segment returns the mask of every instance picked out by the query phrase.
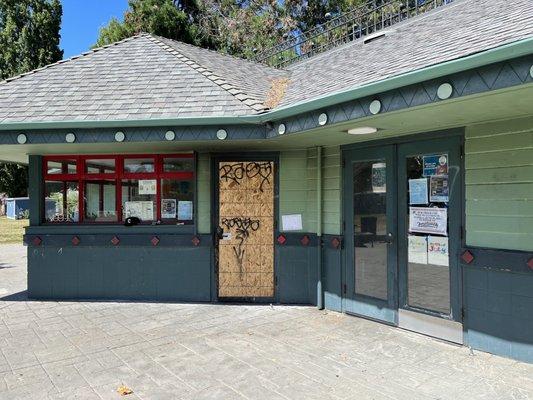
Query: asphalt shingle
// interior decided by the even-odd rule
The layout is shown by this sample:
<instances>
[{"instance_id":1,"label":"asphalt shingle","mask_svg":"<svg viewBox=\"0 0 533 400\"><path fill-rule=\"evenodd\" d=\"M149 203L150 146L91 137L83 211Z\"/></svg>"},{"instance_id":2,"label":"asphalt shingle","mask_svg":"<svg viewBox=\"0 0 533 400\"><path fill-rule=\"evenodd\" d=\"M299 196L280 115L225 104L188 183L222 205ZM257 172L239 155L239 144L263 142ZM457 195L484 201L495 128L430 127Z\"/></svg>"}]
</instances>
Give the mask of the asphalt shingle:
<instances>
[{"instance_id":1,"label":"asphalt shingle","mask_svg":"<svg viewBox=\"0 0 533 400\"><path fill-rule=\"evenodd\" d=\"M143 34L122 41L5 81L0 82L0 123L44 121L87 120L115 120L214 116L240 116L261 113L267 110L266 104L272 107L286 106L336 92L351 89L433 65L460 58L533 36L533 0L456 0L450 4L393 26L387 30L386 35L366 44L360 39L280 70L156 36ZM269 99L278 81L285 81L281 95L272 105Z\"/></svg>"}]
</instances>

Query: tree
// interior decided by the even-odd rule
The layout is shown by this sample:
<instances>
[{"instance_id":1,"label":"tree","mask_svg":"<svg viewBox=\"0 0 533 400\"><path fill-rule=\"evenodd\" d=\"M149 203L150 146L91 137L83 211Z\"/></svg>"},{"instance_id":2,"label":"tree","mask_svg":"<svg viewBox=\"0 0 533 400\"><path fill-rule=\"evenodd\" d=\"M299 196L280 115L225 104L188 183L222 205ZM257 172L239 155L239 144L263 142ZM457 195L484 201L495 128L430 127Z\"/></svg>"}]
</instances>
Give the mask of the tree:
<instances>
[{"instance_id":1,"label":"tree","mask_svg":"<svg viewBox=\"0 0 533 400\"><path fill-rule=\"evenodd\" d=\"M27 195L28 179L28 174L27 167L11 163L0 164L0 193L6 193L10 197L22 197Z\"/></svg>"},{"instance_id":2,"label":"tree","mask_svg":"<svg viewBox=\"0 0 533 400\"><path fill-rule=\"evenodd\" d=\"M111 19L107 26L101 27L98 39L94 47L103 46L126 38L142 32L147 32L168 38L183 41L187 43L195 43L196 31L195 26L192 22L193 15L197 9L196 1L180 2L169 0L129 0L129 8L125 13L123 22L118 21L116 18Z\"/></svg>"},{"instance_id":3,"label":"tree","mask_svg":"<svg viewBox=\"0 0 533 400\"><path fill-rule=\"evenodd\" d=\"M61 3L57 0L0 0L0 80L26 72L60 60L64 52L59 48L60 30L62 11ZM27 194L27 167L14 164L0 164L0 192L4 192L11 196L23 196Z\"/></svg>"},{"instance_id":4,"label":"tree","mask_svg":"<svg viewBox=\"0 0 533 400\"><path fill-rule=\"evenodd\" d=\"M62 7L59 0L0 0L0 80L32 70L57 61L62 58L63 52L59 47L59 32L61 23Z\"/></svg>"}]
</instances>

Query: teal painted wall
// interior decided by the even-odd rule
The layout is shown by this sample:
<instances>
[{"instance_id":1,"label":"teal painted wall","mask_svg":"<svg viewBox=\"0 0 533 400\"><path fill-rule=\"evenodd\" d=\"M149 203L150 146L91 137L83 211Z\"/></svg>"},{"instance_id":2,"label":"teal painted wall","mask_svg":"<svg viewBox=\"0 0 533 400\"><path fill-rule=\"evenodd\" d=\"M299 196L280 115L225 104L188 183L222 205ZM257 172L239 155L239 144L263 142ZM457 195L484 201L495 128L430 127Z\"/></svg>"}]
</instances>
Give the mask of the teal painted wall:
<instances>
[{"instance_id":1,"label":"teal painted wall","mask_svg":"<svg viewBox=\"0 0 533 400\"><path fill-rule=\"evenodd\" d=\"M303 232L317 232L317 195L316 191L317 177L317 152L315 147L310 149L285 151L280 152L279 177L279 220L281 225L281 216L285 214L302 214ZM341 178L341 164L340 147L323 147L322 160L322 229L324 234L341 234L341 198L340 194Z\"/></svg>"},{"instance_id":2,"label":"teal painted wall","mask_svg":"<svg viewBox=\"0 0 533 400\"><path fill-rule=\"evenodd\" d=\"M466 215L466 245L492 248L533 251L533 118L528 118L471 126L466 128L465 153Z\"/></svg>"}]
</instances>

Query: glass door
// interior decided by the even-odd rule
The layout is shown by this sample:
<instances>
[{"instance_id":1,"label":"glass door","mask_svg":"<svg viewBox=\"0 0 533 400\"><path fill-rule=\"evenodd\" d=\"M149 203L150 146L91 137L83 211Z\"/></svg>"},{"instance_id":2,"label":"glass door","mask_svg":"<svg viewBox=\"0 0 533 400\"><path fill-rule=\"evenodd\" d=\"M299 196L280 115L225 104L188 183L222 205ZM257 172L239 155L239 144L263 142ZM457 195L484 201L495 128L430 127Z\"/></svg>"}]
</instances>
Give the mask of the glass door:
<instances>
[{"instance_id":1,"label":"glass door","mask_svg":"<svg viewBox=\"0 0 533 400\"><path fill-rule=\"evenodd\" d=\"M454 137L402 144L398 146L398 199L399 221L398 231L399 301L398 323L400 327L459 343L463 342L461 308L461 279L458 261L462 221L462 178L460 162L460 137Z\"/></svg>"},{"instance_id":2,"label":"glass door","mask_svg":"<svg viewBox=\"0 0 533 400\"><path fill-rule=\"evenodd\" d=\"M344 194L345 238L346 259L343 280L343 311L395 324L397 319L396 242L395 238L396 226L396 171L394 165L394 146L381 146L359 150L353 150L345 153Z\"/></svg>"}]
</instances>

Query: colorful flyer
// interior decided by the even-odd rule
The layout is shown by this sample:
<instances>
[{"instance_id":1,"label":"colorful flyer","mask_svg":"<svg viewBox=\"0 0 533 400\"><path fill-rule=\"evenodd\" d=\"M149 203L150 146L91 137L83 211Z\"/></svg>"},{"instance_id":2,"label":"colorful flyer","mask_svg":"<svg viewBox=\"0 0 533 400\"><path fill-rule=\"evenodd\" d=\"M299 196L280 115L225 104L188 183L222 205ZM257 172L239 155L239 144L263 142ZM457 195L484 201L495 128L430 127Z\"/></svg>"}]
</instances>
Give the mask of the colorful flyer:
<instances>
[{"instance_id":1,"label":"colorful flyer","mask_svg":"<svg viewBox=\"0 0 533 400\"><path fill-rule=\"evenodd\" d=\"M139 180L138 183L139 195L155 195L156 193L156 180Z\"/></svg>"},{"instance_id":2,"label":"colorful flyer","mask_svg":"<svg viewBox=\"0 0 533 400\"><path fill-rule=\"evenodd\" d=\"M424 264L428 264L427 240L427 236L422 236L408 235L408 262L413 263Z\"/></svg>"},{"instance_id":3,"label":"colorful flyer","mask_svg":"<svg viewBox=\"0 0 533 400\"><path fill-rule=\"evenodd\" d=\"M176 199L162 199L161 202L161 217L165 219L174 219L176 218L177 210L176 206L177 204Z\"/></svg>"},{"instance_id":4,"label":"colorful flyer","mask_svg":"<svg viewBox=\"0 0 533 400\"><path fill-rule=\"evenodd\" d=\"M193 202L191 201L178 201L178 220L192 220L193 218Z\"/></svg>"},{"instance_id":5,"label":"colorful flyer","mask_svg":"<svg viewBox=\"0 0 533 400\"><path fill-rule=\"evenodd\" d=\"M424 233L442 235L447 235L447 208L427 207L409 207L409 232Z\"/></svg>"},{"instance_id":6,"label":"colorful flyer","mask_svg":"<svg viewBox=\"0 0 533 400\"><path fill-rule=\"evenodd\" d=\"M409 199L411 205L428 205L428 193L427 178L422 178L420 179L409 179Z\"/></svg>"},{"instance_id":7,"label":"colorful flyer","mask_svg":"<svg viewBox=\"0 0 533 400\"><path fill-rule=\"evenodd\" d=\"M433 155L423 156L423 176L428 177L434 175L442 175L448 173L448 158L447 154L442 154L438 155Z\"/></svg>"},{"instance_id":8,"label":"colorful flyer","mask_svg":"<svg viewBox=\"0 0 533 400\"><path fill-rule=\"evenodd\" d=\"M449 194L448 175L434 175L430 177L430 202L449 202Z\"/></svg>"},{"instance_id":9,"label":"colorful flyer","mask_svg":"<svg viewBox=\"0 0 533 400\"><path fill-rule=\"evenodd\" d=\"M445 266L449 266L449 255L448 238L446 237L428 236L428 252L427 250L428 257L428 263L431 264Z\"/></svg>"}]
</instances>

